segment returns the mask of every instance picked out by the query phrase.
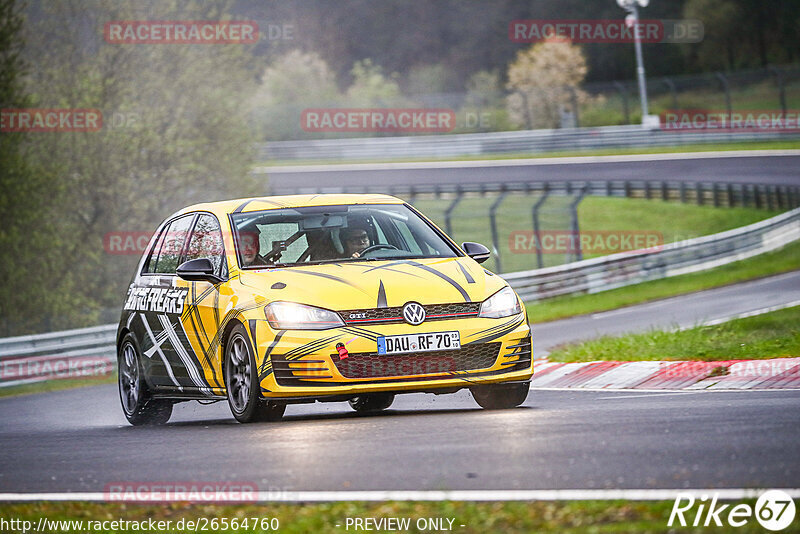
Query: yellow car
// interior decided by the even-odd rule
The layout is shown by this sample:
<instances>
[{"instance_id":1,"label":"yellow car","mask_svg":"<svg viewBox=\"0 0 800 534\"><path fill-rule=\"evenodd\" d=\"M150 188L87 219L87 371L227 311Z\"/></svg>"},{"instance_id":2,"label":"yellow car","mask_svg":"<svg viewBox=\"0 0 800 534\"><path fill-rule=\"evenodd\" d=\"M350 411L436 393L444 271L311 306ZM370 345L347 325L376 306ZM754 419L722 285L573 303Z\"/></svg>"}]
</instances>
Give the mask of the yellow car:
<instances>
[{"instance_id":1,"label":"yellow car","mask_svg":"<svg viewBox=\"0 0 800 534\"><path fill-rule=\"evenodd\" d=\"M418 392L441 394L469 388L478 404L486 409L511 408L524 403L533 371L531 334L520 299L504 280L478 265L489 257L489 249L476 243L456 244L420 212L398 198L385 195L297 195L234 200L189 206L165 220L151 239L130 284L117 333L119 390L123 411L130 424L162 424L169 419L174 403L189 400L227 400L234 417L241 422L280 420L287 404L346 400L359 413L389 408L396 394Z\"/></svg>"}]
</instances>

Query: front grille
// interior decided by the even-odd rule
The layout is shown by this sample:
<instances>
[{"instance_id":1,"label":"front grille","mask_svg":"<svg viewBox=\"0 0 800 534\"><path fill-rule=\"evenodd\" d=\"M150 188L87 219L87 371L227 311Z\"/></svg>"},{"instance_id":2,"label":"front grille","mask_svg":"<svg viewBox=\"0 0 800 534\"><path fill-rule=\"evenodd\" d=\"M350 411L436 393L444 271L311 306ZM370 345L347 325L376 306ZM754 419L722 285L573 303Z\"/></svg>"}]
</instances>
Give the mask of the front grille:
<instances>
[{"instance_id":1,"label":"front grille","mask_svg":"<svg viewBox=\"0 0 800 534\"><path fill-rule=\"evenodd\" d=\"M402 307L389 307L385 308L376 308L349 310L338 312L346 324L350 325L403 323ZM481 303L477 302L467 303L423 305L426 313L426 321L454 319L468 317L474 317L478 315Z\"/></svg>"},{"instance_id":2,"label":"front grille","mask_svg":"<svg viewBox=\"0 0 800 534\"><path fill-rule=\"evenodd\" d=\"M436 351L416 354L380 355L373 353L350 353L346 359L339 360L338 355L332 355L338 370L346 378L371 378L444 373L455 371L478 370L492 367L497 359L501 343L490 343L465 345L459 350Z\"/></svg>"}]
</instances>

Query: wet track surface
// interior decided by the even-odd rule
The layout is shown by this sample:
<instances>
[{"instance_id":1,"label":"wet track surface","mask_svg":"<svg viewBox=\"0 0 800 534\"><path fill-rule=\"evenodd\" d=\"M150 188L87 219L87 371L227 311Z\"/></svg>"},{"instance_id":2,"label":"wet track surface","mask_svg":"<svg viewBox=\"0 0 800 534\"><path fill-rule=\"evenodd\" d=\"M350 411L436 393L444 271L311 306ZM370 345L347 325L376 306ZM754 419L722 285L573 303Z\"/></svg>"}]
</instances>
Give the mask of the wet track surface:
<instances>
[{"instance_id":1,"label":"wet track surface","mask_svg":"<svg viewBox=\"0 0 800 534\"><path fill-rule=\"evenodd\" d=\"M800 478L797 444L800 439L800 391L664 393L569 391L532 391L523 407L495 412L479 410L467 392L446 396L412 394L398 397L391 409L376 416L358 416L344 403L289 406L283 422L240 425L232 419L224 402L209 407L190 403L178 406L170 424L160 427L129 427L121 416L115 385L0 400L0 416L3 422L0 453L0 492L103 491L104 485L116 482L234 481L254 483L263 491L494 489L796 487Z\"/></svg>"}]
</instances>

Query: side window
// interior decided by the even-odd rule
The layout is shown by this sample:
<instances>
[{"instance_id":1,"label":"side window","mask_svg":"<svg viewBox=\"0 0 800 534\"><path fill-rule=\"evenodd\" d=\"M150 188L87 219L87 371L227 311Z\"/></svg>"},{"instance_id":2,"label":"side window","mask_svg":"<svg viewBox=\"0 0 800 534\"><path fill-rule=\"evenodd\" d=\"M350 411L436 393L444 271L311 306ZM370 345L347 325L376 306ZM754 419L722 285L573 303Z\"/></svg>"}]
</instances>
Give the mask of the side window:
<instances>
[{"instance_id":1,"label":"side window","mask_svg":"<svg viewBox=\"0 0 800 534\"><path fill-rule=\"evenodd\" d=\"M165 227L160 234L152 249L151 250L142 272L145 273L155 273L155 270L158 258L159 253L163 245L163 242L165 238L167 228Z\"/></svg>"},{"instance_id":2,"label":"side window","mask_svg":"<svg viewBox=\"0 0 800 534\"><path fill-rule=\"evenodd\" d=\"M194 213L180 218L172 222L164 232L163 243L160 249L153 273L174 274L176 270L184 244L192 222L194 218Z\"/></svg>"},{"instance_id":3,"label":"side window","mask_svg":"<svg viewBox=\"0 0 800 534\"><path fill-rule=\"evenodd\" d=\"M222 235L218 221L213 215L207 214L201 214L198 219L192 232L187 249L186 257L184 261L201 258L207 258L211 261L218 276L223 276L224 250Z\"/></svg>"}]
</instances>

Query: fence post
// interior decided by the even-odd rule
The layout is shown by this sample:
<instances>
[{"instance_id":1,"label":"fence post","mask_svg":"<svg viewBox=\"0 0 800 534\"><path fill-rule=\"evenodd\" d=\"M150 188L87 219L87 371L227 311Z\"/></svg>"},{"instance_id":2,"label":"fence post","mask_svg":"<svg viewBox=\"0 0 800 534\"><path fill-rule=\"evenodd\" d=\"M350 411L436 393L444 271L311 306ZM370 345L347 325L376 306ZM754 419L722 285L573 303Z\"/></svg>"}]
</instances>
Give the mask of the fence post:
<instances>
[{"instance_id":1,"label":"fence post","mask_svg":"<svg viewBox=\"0 0 800 534\"><path fill-rule=\"evenodd\" d=\"M727 121L729 125L731 120L732 114L732 105L731 100L730 89L728 81L726 77L720 72L716 72L715 75L720 82L725 94L726 105L727 115Z\"/></svg>"},{"instance_id":2,"label":"fence post","mask_svg":"<svg viewBox=\"0 0 800 534\"><path fill-rule=\"evenodd\" d=\"M490 218L492 243L496 257L496 269L498 273L502 273L501 259L496 220L496 212L502 202L508 193L505 189L503 189L495 202L491 205L489 213Z\"/></svg>"},{"instance_id":3,"label":"fence post","mask_svg":"<svg viewBox=\"0 0 800 534\"><path fill-rule=\"evenodd\" d=\"M445 224L446 233L452 238L451 214L457 206L463 197L463 193L459 184L456 188L456 197L450 204L446 209L444 214Z\"/></svg>"},{"instance_id":4,"label":"fence post","mask_svg":"<svg viewBox=\"0 0 800 534\"><path fill-rule=\"evenodd\" d=\"M763 205L761 195L761 186L758 184L753 184L753 190L755 201L755 206L757 209L761 209Z\"/></svg>"},{"instance_id":5,"label":"fence post","mask_svg":"<svg viewBox=\"0 0 800 534\"><path fill-rule=\"evenodd\" d=\"M704 192L702 186L700 182L696 182L695 185L696 201L697 205L703 205L704 203L703 194Z\"/></svg>"},{"instance_id":6,"label":"fence post","mask_svg":"<svg viewBox=\"0 0 800 534\"><path fill-rule=\"evenodd\" d=\"M663 201L667 201L668 199L668 195L667 184L665 181L661 181L661 200Z\"/></svg>"},{"instance_id":7,"label":"fence post","mask_svg":"<svg viewBox=\"0 0 800 534\"><path fill-rule=\"evenodd\" d=\"M734 199L734 195L733 184L729 183L727 185L727 203L729 208L734 207L735 204Z\"/></svg>"},{"instance_id":8,"label":"fence post","mask_svg":"<svg viewBox=\"0 0 800 534\"><path fill-rule=\"evenodd\" d=\"M669 88L671 94L672 100L673 110L677 110L678 108L677 94L676 87L673 81L669 77L664 77L662 80L665 85Z\"/></svg>"},{"instance_id":9,"label":"fence post","mask_svg":"<svg viewBox=\"0 0 800 534\"><path fill-rule=\"evenodd\" d=\"M687 201L686 188L686 183L682 181L680 183L680 199L681 203L686 203Z\"/></svg>"},{"instance_id":10,"label":"fence post","mask_svg":"<svg viewBox=\"0 0 800 534\"><path fill-rule=\"evenodd\" d=\"M580 203L583 199L587 190L585 184L584 186L570 205L572 221L571 228L573 239L576 244L575 248L574 257L575 261L580 261L583 259L580 236L577 208Z\"/></svg>"},{"instance_id":11,"label":"fence post","mask_svg":"<svg viewBox=\"0 0 800 534\"><path fill-rule=\"evenodd\" d=\"M767 69L775 74L779 92L779 98L781 109L785 119L787 112L787 107L786 100L784 79L783 72L775 66L769 66Z\"/></svg>"},{"instance_id":12,"label":"fence post","mask_svg":"<svg viewBox=\"0 0 800 534\"><path fill-rule=\"evenodd\" d=\"M576 128L580 127L579 114L577 98L575 87L570 85L568 88L570 92L571 98L571 103L573 111L575 124Z\"/></svg>"},{"instance_id":13,"label":"fence post","mask_svg":"<svg viewBox=\"0 0 800 534\"><path fill-rule=\"evenodd\" d=\"M549 183L545 182L542 196L534 203L532 210L532 215L534 235L534 241L536 248L537 267L540 268L544 267L541 249L539 215L539 210L550 194Z\"/></svg>"},{"instance_id":14,"label":"fence post","mask_svg":"<svg viewBox=\"0 0 800 534\"><path fill-rule=\"evenodd\" d=\"M627 89L625 87L620 81L614 81L613 84L620 94L622 99L623 106L623 110L626 124L630 124L630 120L629 105Z\"/></svg>"}]
</instances>

